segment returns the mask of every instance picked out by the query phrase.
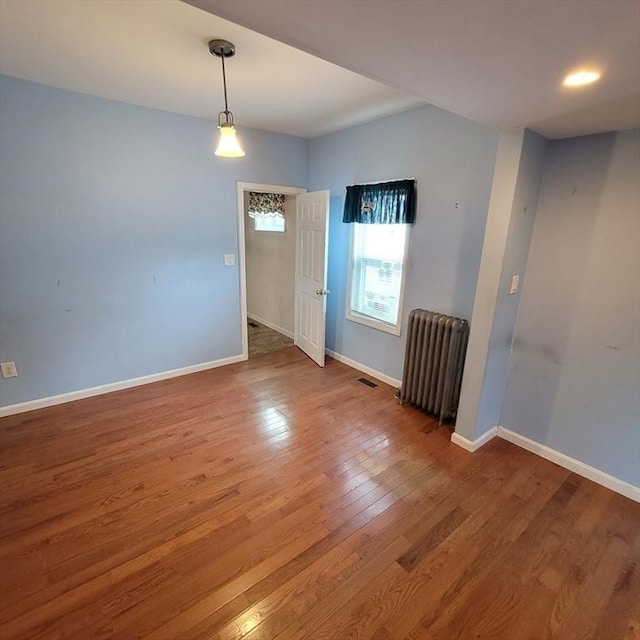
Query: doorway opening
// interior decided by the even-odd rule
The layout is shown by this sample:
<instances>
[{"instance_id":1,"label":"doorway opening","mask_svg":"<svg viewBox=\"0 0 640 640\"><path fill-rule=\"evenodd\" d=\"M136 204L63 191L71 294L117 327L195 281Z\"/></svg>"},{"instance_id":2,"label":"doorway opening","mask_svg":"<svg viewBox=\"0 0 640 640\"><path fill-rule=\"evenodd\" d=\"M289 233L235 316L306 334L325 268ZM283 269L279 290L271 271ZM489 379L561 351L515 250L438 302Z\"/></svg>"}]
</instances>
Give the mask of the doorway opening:
<instances>
[{"instance_id":1,"label":"doorway opening","mask_svg":"<svg viewBox=\"0 0 640 640\"><path fill-rule=\"evenodd\" d=\"M240 258L241 278L244 282L244 292L240 294L244 301L244 310L242 314L243 330L243 351L247 358L285 348L294 344L295 281L296 257L296 196L306 190L297 188L251 183L238 183L239 220L243 222L240 231ZM284 201L284 217L253 217L249 204L251 193L280 195Z\"/></svg>"},{"instance_id":2,"label":"doorway opening","mask_svg":"<svg viewBox=\"0 0 640 640\"><path fill-rule=\"evenodd\" d=\"M326 309L328 252L329 191L308 192L300 188L237 182L238 242L240 285L240 310L242 353L244 359L249 358L249 322L265 327L293 339L293 343L320 366L324 366ZM278 248L279 240L263 242L265 237L257 239L264 255L256 255L259 271L250 287L262 298L259 306L251 302L250 318L248 312L248 280L255 275L247 270L247 256L250 240L248 226L255 233L269 234L280 233L280 244L285 243L281 221L263 221L258 226L255 216L250 218L248 202L252 193L259 193L269 201L270 195L277 194L284 199L283 206L285 226L289 225L291 246ZM265 261L264 248L271 244L270 258ZM267 277L265 265L270 262L275 265ZM288 325L291 318L293 323L292 337ZM270 315L275 305L279 307L275 315ZM285 284L293 281L294 285L292 290ZM267 289L266 302L262 289Z\"/></svg>"},{"instance_id":3,"label":"doorway opening","mask_svg":"<svg viewBox=\"0 0 640 640\"><path fill-rule=\"evenodd\" d=\"M277 198L279 206L283 209L281 215L265 215L260 217L255 212L255 201L260 199L259 192L245 192L245 255L247 294L248 357L274 351L294 345L295 267L296 235L296 195L270 194L264 199Z\"/></svg>"}]
</instances>

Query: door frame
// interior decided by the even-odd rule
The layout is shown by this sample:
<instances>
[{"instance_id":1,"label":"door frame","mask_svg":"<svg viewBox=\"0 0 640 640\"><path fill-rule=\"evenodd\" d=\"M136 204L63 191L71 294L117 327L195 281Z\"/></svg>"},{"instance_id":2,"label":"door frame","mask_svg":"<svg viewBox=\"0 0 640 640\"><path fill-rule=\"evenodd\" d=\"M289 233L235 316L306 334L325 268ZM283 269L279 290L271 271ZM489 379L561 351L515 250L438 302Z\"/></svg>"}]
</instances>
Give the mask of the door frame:
<instances>
[{"instance_id":1,"label":"door frame","mask_svg":"<svg viewBox=\"0 0 640 640\"><path fill-rule=\"evenodd\" d=\"M295 187L238 181L236 184L238 243L238 266L239 272L240 306L241 337L242 345L242 359L247 361L248 357L247 300L246 273L246 245L244 199L245 192L256 191L267 193L277 193L292 196L307 192L307 189ZM297 239L296 241L296 271L297 269Z\"/></svg>"}]
</instances>

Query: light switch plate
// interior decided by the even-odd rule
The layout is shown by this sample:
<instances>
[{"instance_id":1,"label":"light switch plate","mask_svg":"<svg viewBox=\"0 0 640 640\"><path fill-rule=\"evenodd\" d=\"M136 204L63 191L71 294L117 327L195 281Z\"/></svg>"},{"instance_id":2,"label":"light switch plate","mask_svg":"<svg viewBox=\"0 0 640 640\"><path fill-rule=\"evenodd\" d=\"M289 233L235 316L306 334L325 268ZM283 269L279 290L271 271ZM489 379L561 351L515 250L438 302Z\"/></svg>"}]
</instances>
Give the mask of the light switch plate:
<instances>
[{"instance_id":1,"label":"light switch plate","mask_svg":"<svg viewBox=\"0 0 640 640\"><path fill-rule=\"evenodd\" d=\"M1 373L3 378L10 378L17 377L18 375L15 362L10 362L0 363L0 367Z\"/></svg>"},{"instance_id":2,"label":"light switch plate","mask_svg":"<svg viewBox=\"0 0 640 640\"><path fill-rule=\"evenodd\" d=\"M224 265L227 266L234 266L235 264L235 255L233 254L224 254Z\"/></svg>"},{"instance_id":3,"label":"light switch plate","mask_svg":"<svg viewBox=\"0 0 640 640\"><path fill-rule=\"evenodd\" d=\"M519 283L519 275L513 275L511 281L510 294L514 294L518 291Z\"/></svg>"}]
</instances>

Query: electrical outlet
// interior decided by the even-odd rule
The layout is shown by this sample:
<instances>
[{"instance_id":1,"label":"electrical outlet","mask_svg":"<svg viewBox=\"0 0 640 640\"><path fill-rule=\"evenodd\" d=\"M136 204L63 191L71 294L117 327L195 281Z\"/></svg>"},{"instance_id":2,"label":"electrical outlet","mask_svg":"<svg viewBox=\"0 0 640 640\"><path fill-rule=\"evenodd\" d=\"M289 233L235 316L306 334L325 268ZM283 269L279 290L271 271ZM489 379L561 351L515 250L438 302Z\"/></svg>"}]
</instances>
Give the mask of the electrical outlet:
<instances>
[{"instance_id":1,"label":"electrical outlet","mask_svg":"<svg viewBox=\"0 0 640 640\"><path fill-rule=\"evenodd\" d=\"M0 367L3 378L10 378L17 377L18 373L16 367L15 362L6 362L4 363L0 363Z\"/></svg>"}]
</instances>

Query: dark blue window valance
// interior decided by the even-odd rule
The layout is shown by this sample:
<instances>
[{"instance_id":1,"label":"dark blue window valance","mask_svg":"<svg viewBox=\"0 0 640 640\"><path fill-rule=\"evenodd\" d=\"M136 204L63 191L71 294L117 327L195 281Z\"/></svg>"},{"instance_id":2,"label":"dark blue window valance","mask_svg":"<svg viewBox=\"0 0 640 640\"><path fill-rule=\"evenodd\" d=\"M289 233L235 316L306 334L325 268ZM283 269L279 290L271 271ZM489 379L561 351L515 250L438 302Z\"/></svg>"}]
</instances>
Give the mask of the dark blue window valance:
<instances>
[{"instance_id":1,"label":"dark blue window valance","mask_svg":"<svg viewBox=\"0 0 640 640\"><path fill-rule=\"evenodd\" d=\"M382 183L353 185L347 187L343 219L343 223L404 224L413 224L415 219L416 199L415 180L400 180Z\"/></svg>"}]
</instances>

